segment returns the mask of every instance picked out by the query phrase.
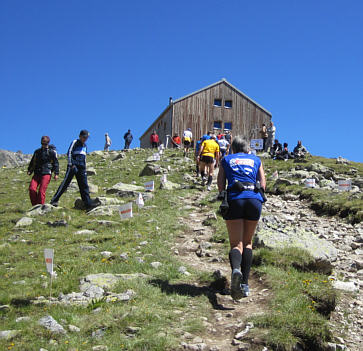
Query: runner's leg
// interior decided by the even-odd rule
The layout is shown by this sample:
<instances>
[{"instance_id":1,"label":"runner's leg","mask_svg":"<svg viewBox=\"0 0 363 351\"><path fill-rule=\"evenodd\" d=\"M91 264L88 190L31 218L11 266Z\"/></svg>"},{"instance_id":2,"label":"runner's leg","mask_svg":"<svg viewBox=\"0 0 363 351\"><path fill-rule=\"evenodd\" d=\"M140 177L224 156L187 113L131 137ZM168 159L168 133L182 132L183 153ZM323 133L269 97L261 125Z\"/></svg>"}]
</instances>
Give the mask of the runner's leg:
<instances>
[{"instance_id":1,"label":"runner's leg","mask_svg":"<svg viewBox=\"0 0 363 351\"><path fill-rule=\"evenodd\" d=\"M40 185L38 193L38 203L41 204L45 204L46 195L46 191L48 186L51 179L51 175L43 175L41 178Z\"/></svg>"}]
</instances>

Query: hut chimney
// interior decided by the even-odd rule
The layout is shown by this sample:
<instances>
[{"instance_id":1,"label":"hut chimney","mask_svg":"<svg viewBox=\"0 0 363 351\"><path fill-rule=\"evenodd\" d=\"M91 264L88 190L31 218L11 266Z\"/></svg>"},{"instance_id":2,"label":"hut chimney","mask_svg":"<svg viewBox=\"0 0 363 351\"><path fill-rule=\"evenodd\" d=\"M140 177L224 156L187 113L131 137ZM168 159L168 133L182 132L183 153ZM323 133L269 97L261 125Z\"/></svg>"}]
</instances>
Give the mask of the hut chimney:
<instances>
[{"instance_id":1,"label":"hut chimney","mask_svg":"<svg viewBox=\"0 0 363 351\"><path fill-rule=\"evenodd\" d=\"M171 97L169 97L169 105L172 105L173 101L173 98Z\"/></svg>"}]
</instances>

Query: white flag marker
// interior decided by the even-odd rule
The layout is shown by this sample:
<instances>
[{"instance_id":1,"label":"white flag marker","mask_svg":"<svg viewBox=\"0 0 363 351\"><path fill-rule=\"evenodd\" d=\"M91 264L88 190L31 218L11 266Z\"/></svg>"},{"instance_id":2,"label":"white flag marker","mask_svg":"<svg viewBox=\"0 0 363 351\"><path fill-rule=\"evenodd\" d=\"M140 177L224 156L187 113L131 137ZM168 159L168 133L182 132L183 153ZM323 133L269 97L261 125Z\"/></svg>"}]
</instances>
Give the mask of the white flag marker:
<instances>
[{"instance_id":1,"label":"white flag marker","mask_svg":"<svg viewBox=\"0 0 363 351\"><path fill-rule=\"evenodd\" d=\"M52 276L54 272L53 271L54 252L54 249L44 249L44 254L47 271L47 272Z\"/></svg>"},{"instance_id":2,"label":"white flag marker","mask_svg":"<svg viewBox=\"0 0 363 351\"><path fill-rule=\"evenodd\" d=\"M132 202L128 203L124 205L121 205L119 208L119 212L121 220L122 220L134 217L133 216L132 207Z\"/></svg>"},{"instance_id":3,"label":"white flag marker","mask_svg":"<svg viewBox=\"0 0 363 351\"><path fill-rule=\"evenodd\" d=\"M350 191L352 187L352 184L351 179L348 179L344 180L338 180L338 189L341 191Z\"/></svg>"},{"instance_id":4,"label":"white flag marker","mask_svg":"<svg viewBox=\"0 0 363 351\"><path fill-rule=\"evenodd\" d=\"M148 182L144 184L146 192L147 191L154 191L154 181L149 181L151 182Z\"/></svg>"},{"instance_id":5,"label":"white flag marker","mask_svg":"<svg viewBox=\"0 0 363 351\"><path fill-rule=\"evenodd\" d=\"M143 197L141 193L139 193L138 196L137 200L136 198L136 203L139 208L142 208L144 206L144 202Z\"/></svg>"},{"instance_id":6,"label":"white flag marker","mask_svg":"<svg viewBox=\"0 0 363 351\"><path fill-rule=\"evenodd\" d=\"M310 188L315 188L316 185L315 180L316 179L312 178L310 179L306 179L305 182L305 187Z\"/></svg>"}]
</instances>

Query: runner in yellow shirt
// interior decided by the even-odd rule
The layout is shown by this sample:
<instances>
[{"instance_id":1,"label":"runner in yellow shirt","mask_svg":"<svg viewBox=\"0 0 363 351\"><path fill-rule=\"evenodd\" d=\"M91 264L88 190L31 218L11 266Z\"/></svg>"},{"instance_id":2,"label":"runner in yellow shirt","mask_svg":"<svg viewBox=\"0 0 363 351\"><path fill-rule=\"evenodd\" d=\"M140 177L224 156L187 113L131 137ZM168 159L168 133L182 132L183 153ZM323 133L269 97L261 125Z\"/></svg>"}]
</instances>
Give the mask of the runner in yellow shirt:
<instances>
[{"instance_id":1,"label":"runner in yellow shirt","mask_svg":"<svg viewBox=\"0 0 363 351\"><path fill-rule=\"evenodd\" d=\"M198 160L200 164L200 170L202 178L202 184L204 187L206 179L205 175L205 169L207 168L208 179L207 184L207 190L210 191L211 189L211 185L213 177L214 165L214 161L217 160L216 164L220 163L219 162L220 150L218 143L216 141L216 136L211 134L211 139L203 141L200 151L199 150Z\"/></svg>"}]
</instances>

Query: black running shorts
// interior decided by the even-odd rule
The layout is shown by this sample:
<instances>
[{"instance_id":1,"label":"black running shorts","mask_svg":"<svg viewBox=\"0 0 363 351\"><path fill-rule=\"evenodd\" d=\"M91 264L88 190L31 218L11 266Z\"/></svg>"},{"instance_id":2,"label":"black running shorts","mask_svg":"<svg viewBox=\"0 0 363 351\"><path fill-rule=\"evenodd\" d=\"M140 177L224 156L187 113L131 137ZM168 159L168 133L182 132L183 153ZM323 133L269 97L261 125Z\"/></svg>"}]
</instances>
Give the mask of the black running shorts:
<instances>
[{"instance_id":1,"label":"black running shorts","mask_svg":"<svg viewBox=\"0 0 363 351\"><path fill-rule=\"evenodd\" d=\"M247 198L249 199L242 199L232 200L228 201L229 205L229 209L227 213L223 218L226 220L243 219L249 220L258 221L260 217L262 209L262 202L257 199Z\"/></svg>"},{"instance_id":2,"label":"black running shorts","mask_svg":"<svg viewBox=\"0 0 363 351\"><path fill-rule=\"evenodd\" d=\"M201 156L200 161L206 164L213 164L214 162L214 158L210 156Z\"/></svg>"},{"instance_id":3,"label":"black running shorts","mask_svg":"<svg viewBox=\"0 0 363 351\"><path fill-rule=\"evenodd\" d=\"M189 147L191 144L191 142L186 140L184 142L184 146Z\"/></svg>"}]
</instances>

